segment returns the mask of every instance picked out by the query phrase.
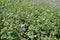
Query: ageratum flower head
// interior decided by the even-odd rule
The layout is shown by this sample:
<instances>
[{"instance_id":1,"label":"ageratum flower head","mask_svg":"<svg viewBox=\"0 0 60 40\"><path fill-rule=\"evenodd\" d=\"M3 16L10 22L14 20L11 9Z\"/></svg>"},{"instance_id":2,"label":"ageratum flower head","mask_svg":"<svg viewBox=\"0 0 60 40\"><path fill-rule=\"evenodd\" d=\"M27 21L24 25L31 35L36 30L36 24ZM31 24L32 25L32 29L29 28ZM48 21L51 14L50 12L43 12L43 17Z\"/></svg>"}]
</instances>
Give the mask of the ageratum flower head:
<instances>
[{"instance_id":1,"label":"ageratum flower head","mask_svg":"<svg viewBox=\"0 0 60 40\"><path fill-rule=\"evenodd\" d=\"M42 21L46 20L44 19L46 18L41 18Z\"/></svg>"},{"instance_id":2,"label":"ageratum flower head","mask_svg":"<svg viewBox=\"0 0 60 40\"><path fill-rule=\"evenodd\" d=\"M50 10L48 9L45 11L50 12Z\"/></svg>"},{"instance_id":3,"label":"ageratum flower head","mask_svg":"<svg viewBox=\"0 0 60 40\"><path fill-rule=\"evenodd\" d=\"M8 13L8 17L12 17L13 15L13 13Z\"/></svg>"},{"instance_id":4,"label":"ageratum flower head","mask_svg":"<svg viewBox=\"0 0 60 40\"><path fill-rule=\"evenodd\" d=\"M24 26L25 28L25 24L19 24L19 26L23 28Z\"/></svg>"},{"instance_id":5,"label":"ageratum flower head","mask_svg":"<svg viewBox=\"0 0 60 40\"><path fill-rule=\"evenodd\" d=\"M33 16L33 13L31 13L27 15L28 17Z\"/></svg>"},{"instance_id":6,"label":"ageratum flower head","mask_svg":"<svg viewBox=\"0 0 60 40\"><path fill-rule=\"evenodd\" d=\"M59 16L60 16L60 13L56 14Z\"/></svg>"}]
</instances>

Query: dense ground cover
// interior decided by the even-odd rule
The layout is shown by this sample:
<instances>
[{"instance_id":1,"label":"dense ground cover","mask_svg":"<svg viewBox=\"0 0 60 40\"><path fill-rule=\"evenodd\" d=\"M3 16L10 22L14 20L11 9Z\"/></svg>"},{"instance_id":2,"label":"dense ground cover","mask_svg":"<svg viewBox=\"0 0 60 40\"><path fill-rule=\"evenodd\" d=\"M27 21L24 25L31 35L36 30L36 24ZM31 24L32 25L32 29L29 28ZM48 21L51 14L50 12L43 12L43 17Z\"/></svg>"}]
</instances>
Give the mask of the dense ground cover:
<instances>
[{"instance_id":1,"label":"dense ground cover","mask_svg":"<svg viewBox=\"0 0 60 40\"><path fill-rule=\"evenodd\" d=\"M40 5L35 5L31 3L29 3L27 4L26 0L0 0L0 40L60 40L60 13L59 8L56 9L50 5L44 3L38 4Z\"/></svg>"}]
</instances>

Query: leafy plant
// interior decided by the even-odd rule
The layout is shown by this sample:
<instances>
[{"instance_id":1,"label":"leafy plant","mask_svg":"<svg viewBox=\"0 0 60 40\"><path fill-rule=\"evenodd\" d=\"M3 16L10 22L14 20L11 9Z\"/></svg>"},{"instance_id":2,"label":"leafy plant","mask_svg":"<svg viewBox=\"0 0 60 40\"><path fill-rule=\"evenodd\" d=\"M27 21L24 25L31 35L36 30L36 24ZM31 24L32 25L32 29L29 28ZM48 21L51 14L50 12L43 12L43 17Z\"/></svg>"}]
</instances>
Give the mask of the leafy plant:
<instances>
[{"instance_id":1,"label":"leafy plant","mask_svg":"<svg viewBox=\"0 0 60 40\"><path fill-rule=\"evenodd\" d=\"M50 5L46 4L47 3L42 3L38 5L37 5L30 3L28 5L26 0L0 0L0 40L60 40L60 11L59 13L58 9L56 9Z\"/></svg>"}]
</instances>

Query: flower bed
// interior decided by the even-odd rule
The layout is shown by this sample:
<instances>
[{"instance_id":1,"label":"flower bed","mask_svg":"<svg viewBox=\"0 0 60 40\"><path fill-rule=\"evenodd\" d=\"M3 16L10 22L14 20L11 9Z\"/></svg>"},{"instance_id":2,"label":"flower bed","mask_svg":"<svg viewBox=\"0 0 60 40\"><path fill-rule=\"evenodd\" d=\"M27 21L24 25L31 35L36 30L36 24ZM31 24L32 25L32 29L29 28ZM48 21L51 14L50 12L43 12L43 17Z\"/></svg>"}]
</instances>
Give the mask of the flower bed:
<instances>
[{"instance_id":1,"label":"flower bed","mask_svg":"<svg viewBox=\"0 0 60 40\"><path fill-rule=\"evenodd\" d=\"M31 3L27 4L23 4L27 1L23 0L25 1L20 0L22 1L18 0L0 0L0 39L3 40L60 40L60 12L56 9L50 5L42 3L38 5L35 5Z\"/></svg>"}]
</instances>

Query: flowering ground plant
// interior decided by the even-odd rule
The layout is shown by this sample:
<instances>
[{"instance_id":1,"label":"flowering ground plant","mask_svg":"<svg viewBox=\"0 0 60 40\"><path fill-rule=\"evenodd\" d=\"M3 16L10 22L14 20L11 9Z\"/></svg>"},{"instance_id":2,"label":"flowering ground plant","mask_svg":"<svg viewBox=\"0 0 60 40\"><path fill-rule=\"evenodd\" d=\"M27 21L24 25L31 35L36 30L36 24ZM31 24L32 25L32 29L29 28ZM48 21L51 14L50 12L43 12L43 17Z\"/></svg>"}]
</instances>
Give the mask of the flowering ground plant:
<instances>
[{"instance_id":1,"label":"flowering ground plant","mask_svg":"<svg viewBox=\"0 0 60 40\"><path fill-rule=\"evenodd\" d=\"M53 7L50 5L43 3L42 3L38 5L33 4L31 3L25 4L26 2L26 0L21 1L23 0L0 0L0 40L60 40L60 11L58 9L60 8L57 8L57 9Z\"/></svg>"}]
</instances>

